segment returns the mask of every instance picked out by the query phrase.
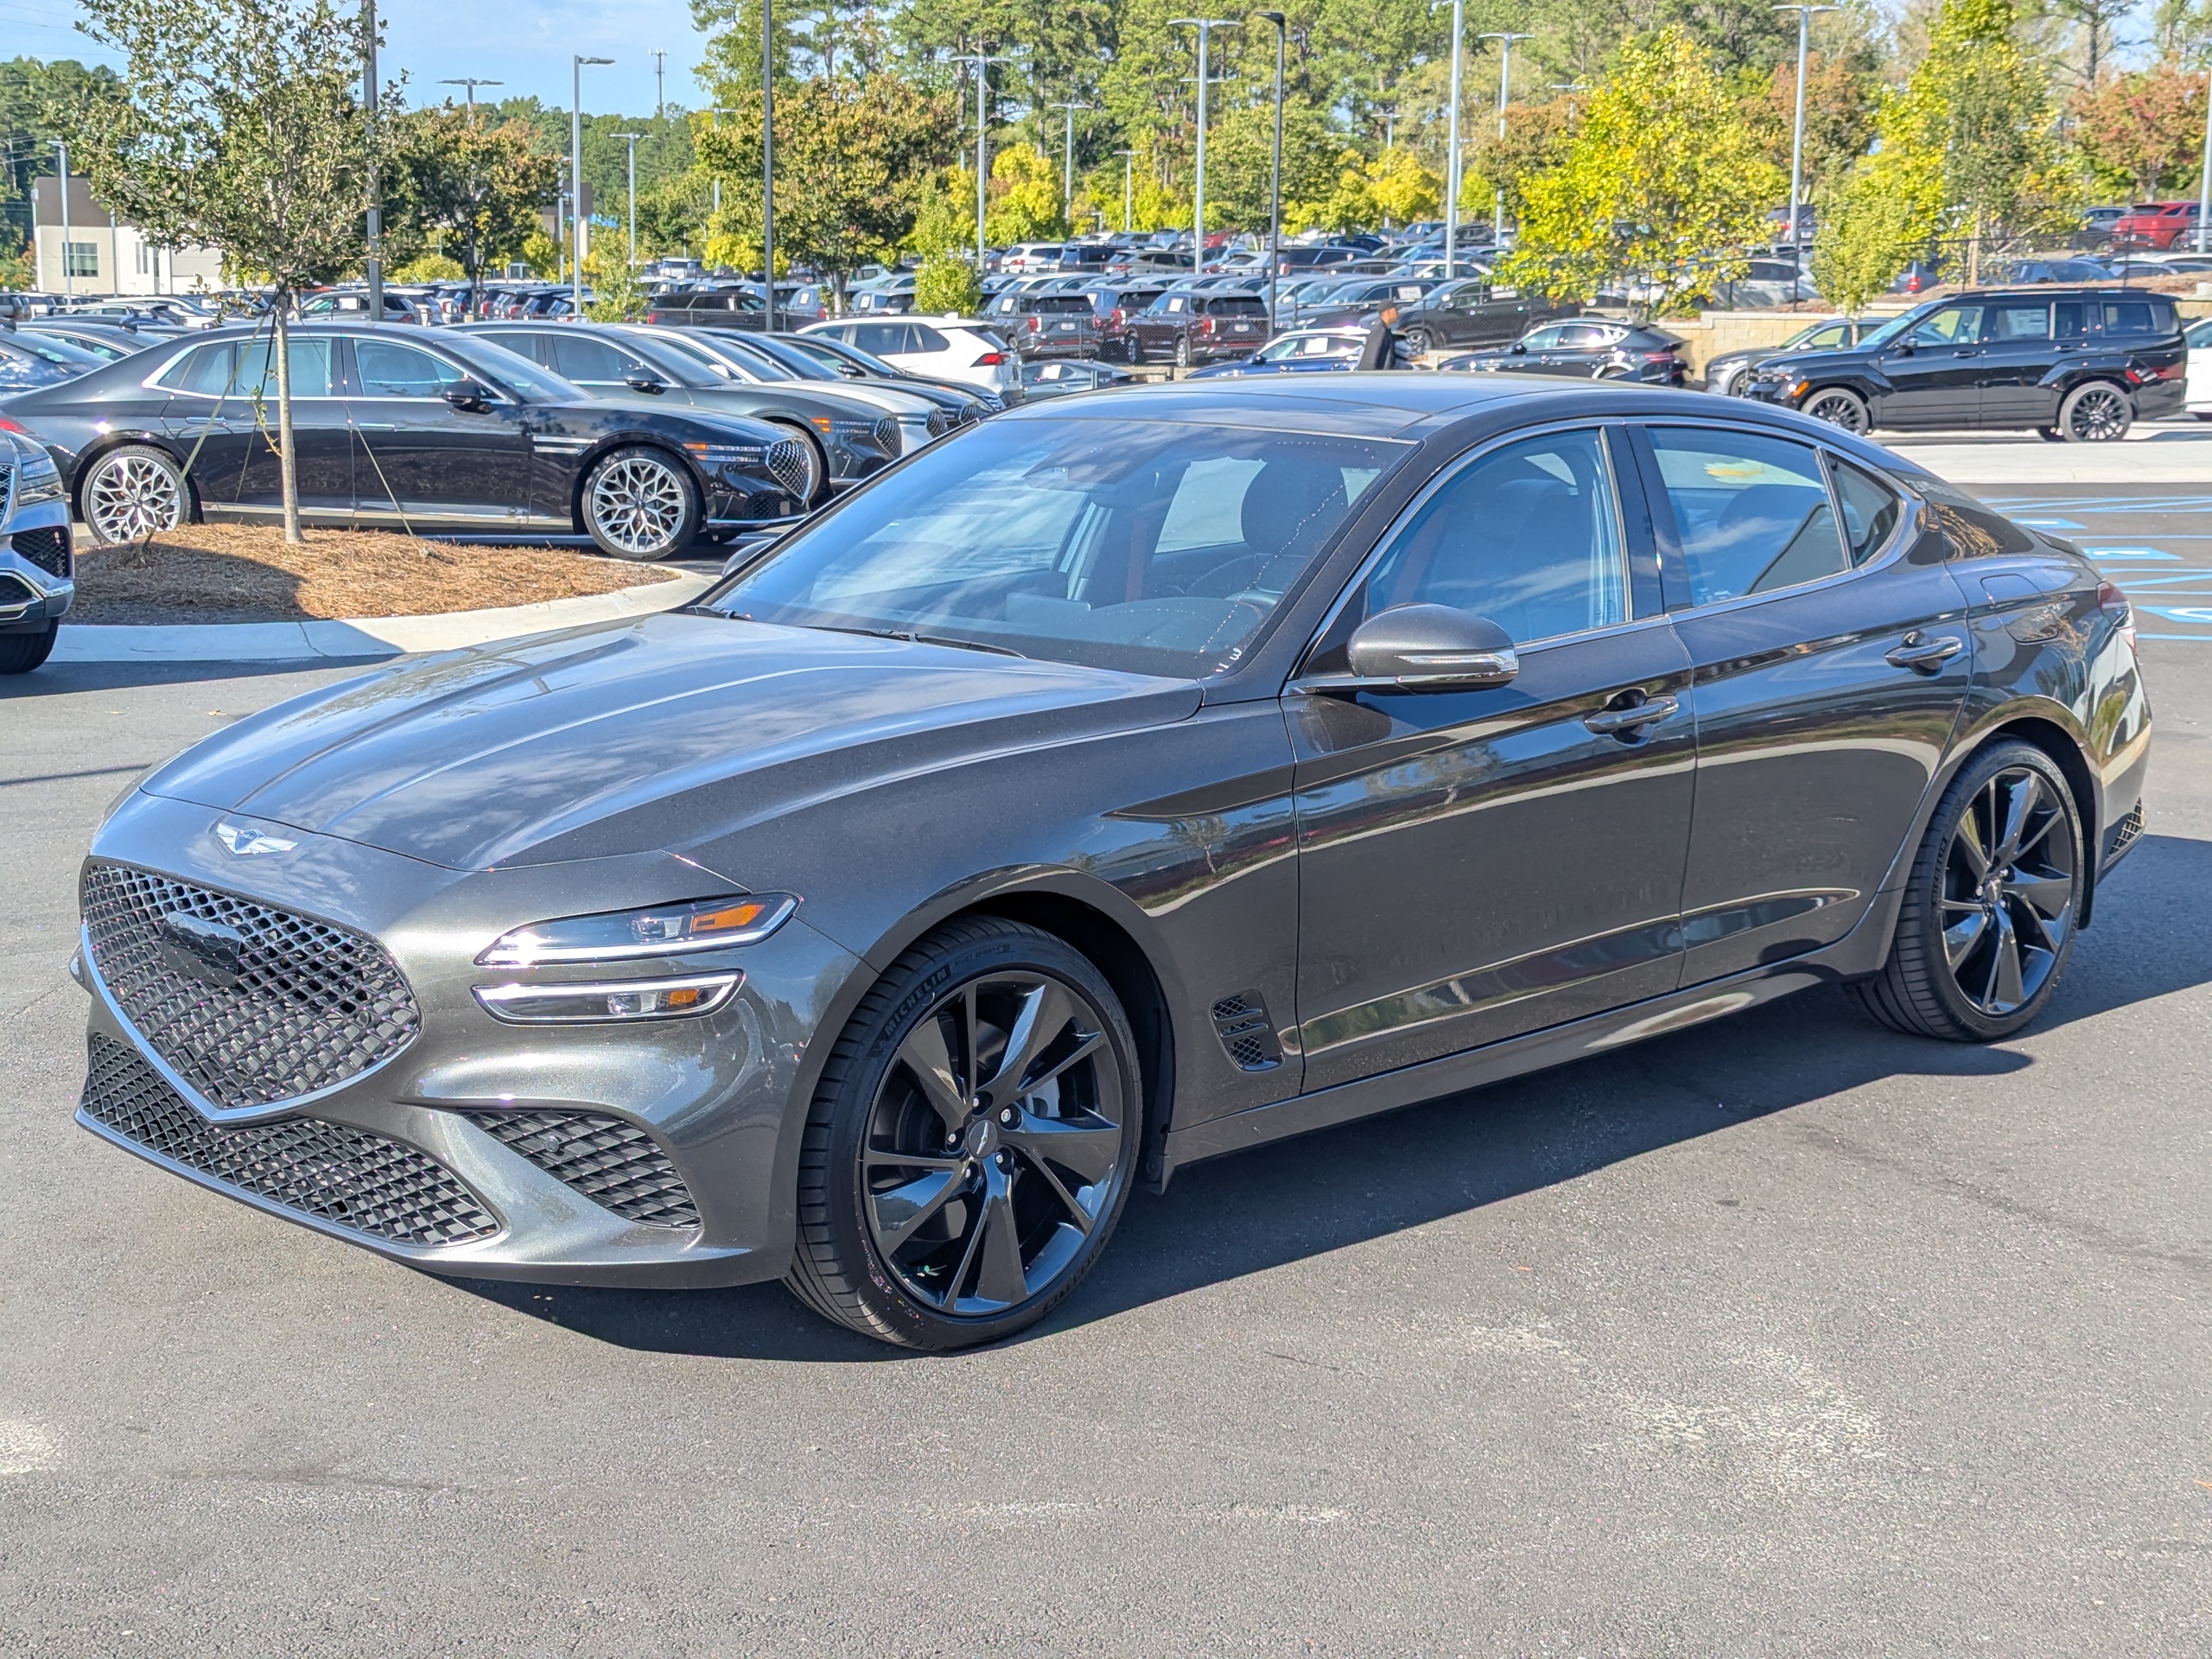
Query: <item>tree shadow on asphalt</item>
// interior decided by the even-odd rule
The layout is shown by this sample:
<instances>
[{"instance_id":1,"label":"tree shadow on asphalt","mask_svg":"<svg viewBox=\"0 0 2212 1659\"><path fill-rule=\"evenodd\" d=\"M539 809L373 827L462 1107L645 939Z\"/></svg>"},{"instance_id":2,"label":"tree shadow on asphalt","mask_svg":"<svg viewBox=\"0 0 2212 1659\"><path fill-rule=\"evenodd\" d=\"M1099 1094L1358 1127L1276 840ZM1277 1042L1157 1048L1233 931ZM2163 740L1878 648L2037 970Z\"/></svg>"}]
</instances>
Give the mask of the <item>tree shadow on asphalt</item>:
<instances>
[{"instance_id":1,"label":"tree shadow on asphalt","mask_svg":"<svg viewBox=\"0 0 2212 1659\"><path fill-rule=\"evenodd\" d=\"M1815 988L1698 1029L1179 1171L1163 1196L1134 1195L1108 1253L1069 1304L1020 1342L1567 1182L1629 1160L1890 1077L1983 1079L2014 1075L2035 1062L2013 1048L1956 1045L1902 1036L1877 1025L1841 987ZM774 1284L706 1292L629 1291L459 1281L470 1293L612 1344L702 1357L841 1363L914 1357L826 1324ZM2212 931L2194 925L2212 890L2212 842L2147 836L2099 903L2098 926L2083 936L2061 995L2024 1042L2101 1014L2212 982Z\"/></svg>"}]
</instances>

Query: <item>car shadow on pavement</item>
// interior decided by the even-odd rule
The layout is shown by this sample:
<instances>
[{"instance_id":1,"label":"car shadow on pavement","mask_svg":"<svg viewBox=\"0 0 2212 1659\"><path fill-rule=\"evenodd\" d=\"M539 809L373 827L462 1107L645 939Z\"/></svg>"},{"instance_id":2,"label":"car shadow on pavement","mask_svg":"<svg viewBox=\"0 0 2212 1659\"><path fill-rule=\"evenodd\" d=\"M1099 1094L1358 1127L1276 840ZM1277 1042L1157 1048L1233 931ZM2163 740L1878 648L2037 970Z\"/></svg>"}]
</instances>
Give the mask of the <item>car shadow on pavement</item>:
<instances>
[{"instance_id":1,"label":"car shadow on pavement","mask_svg":"<svg viewBox=\"0 0 2212 1659\"><path fill-rule=\"evenodd\" d=\"M1163 1196L1136 1192L1099 1268L1061 1311L1016 1342L1035 1340L1205 1287L1290 1264L1568 1181L1616 1164L1890 1077L1999 1078L2034 1065L2027 1052L1901 1036L1877 1024L1843 988L1827 986L1785 998L1729 1019L1620 1051L1179 1171ZM605 1342L654 1351L799 1362L874 1362L912 1357L827 1325L776 1284L708 1292L646 1292L458 1281L471 1293ZM2212 935L2158 896L2212 892L2212 842L2147 836L2101 906L2057 1001L2023 1040L2096 1014L2212 982ZM1710 1194L1715 1205L1755 1196L1731 1187Z\"/></svg>"},{"instance_id":2,"label":"car shadow on pavement","mask_svg":"<svg viewBox=\"0 0 2212 1659\"><path fill-rule=\"evenodd\" d=\"M114 689L250 679L324 671L363 671L397 660L386 655L353 658L317 658L242 661L49 662L35 672L0 679L0 701L87 693Z\"/></svg>"}]
</instances>

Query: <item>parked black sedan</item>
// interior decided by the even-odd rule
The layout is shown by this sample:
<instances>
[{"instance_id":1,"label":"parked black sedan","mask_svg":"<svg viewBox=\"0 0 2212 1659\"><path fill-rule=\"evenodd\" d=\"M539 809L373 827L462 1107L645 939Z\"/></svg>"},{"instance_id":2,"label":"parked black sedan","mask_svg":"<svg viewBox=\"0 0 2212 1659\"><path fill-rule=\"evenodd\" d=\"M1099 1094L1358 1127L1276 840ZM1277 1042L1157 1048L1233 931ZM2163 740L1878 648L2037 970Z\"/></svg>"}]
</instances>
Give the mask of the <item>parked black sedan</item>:
<instances>
[{"instance_id":1,"label":"parked black sedan","mask_svg":"<svg viewBox=\"0 0 2212 1659\"><path fill-rule=\"evenodd\" d=\"M527 357L596 398L645 401L741 416L772 424L803 447L804 476L793 489L810 506L890 464L902 451L899 417L860 397L840 394L834 386L747 384L718 374L704 358L658 327L592 324L556 325L489 322L463 325L459 332L482 338Z\"/></svg>"},{"instance_id":2,"label":"parked black sedan","mask_svg":"<svg viewBox=\"0 0 2212 1659\"><path fill-rule=\"evenodd\" d=\"M1189 1164L1718 1020L1806 988L1853 982L1872 1016L1915 1036L1980 1043L2016 1034L2050 1005L2116 861L2139 841L2152 726L2126 601L2078 550L2002 518L1884 449L1786 413L1663 390L1445 375L1353 373L1105 390L976 424L848 494L685 609L391 666L240 720L142 779L99 828L80 882L90 1067L77 1121L111 1144L265 1211L426 1270L472 1278L690 1287L785 1278L811 1308L872 1338L933 1351L1005 1338L1060 1306L1096 1262L1132 1195ZM149 1249L122 1190L100 1217L121 1254Z\"/></svg>"},{"instance_id":3,"label":"parked black sedan","mask_svg":"<svg viewBox=\"0 0 2212 1659\"><path fill-rule=\"evenodd\" d=\"M1707 391L1724 396L1750 396L1753 373L1764 363L1794 352L1833 350L1852 346L1876 324L1866 318L1827 318L1804 327L1776 346L1747 349L1720 354L1709 360L1705 370Z\"/></svg>"},{"instance_id":4,"label":"parked black sedan","mask_svg":"<svg viewBox=\"0 0 2212 1659\"><path fill-rule=\"evenodd\" d=\"M1446 359L1438 367L1446 371L1504 372L1595 379L1618 379L1673 386L1684 385L1688 372L1680 354L1681 340L1650 326L1591 318L1546 324L1532 330L1503 351L1471 353Z\"/></svg>"},{"instance_id":5,"label":"parked black sedan","mask_svg":"<svg viewBox=\"0 0 2212 1659\"><path fill-rule=\"evenodd\" d=\"M652 560L680 552L702 535L717 540L746 526L800 514L807 462L795 440L767 423L702 410L599 402L522 356L453 330L372 330L363 325L299 325L291 331L290 366L301 508L309 522L453 531L497 529L590 536L609 556ZM277 419L275 349L267 327L202 334L8 401L2 421L41 442L62 471L79 517L100 543L127 542L196 516L266 519L282 513L281 477L271 435Z\"/></svg>"}]
</instances>

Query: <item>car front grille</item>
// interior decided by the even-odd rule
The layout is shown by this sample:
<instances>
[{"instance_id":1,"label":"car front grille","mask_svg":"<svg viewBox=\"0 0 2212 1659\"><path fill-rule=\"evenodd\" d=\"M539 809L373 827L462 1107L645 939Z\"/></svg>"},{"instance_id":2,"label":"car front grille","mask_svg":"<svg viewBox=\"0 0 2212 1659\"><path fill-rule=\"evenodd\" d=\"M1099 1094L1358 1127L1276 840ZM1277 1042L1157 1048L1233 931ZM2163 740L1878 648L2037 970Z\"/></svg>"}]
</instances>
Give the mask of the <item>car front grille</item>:
<instances>
[{"instance_id":1,"label":"car front grille","mask_svg":"<svg viewBox=\"0 0 2212 1659\"><path fill-rule=\"evenodd\" d=\"M804 497L809 473L808 460L801 439L779 440L769 447L766 463L769 474L789 494Z\"/></svg>"},{"instance_id":2,"label":"car front grille","mask_svg":"<svg viewBox=\"0 0 2212 1659\"><path fill-rule=\"evenodd\" d=\"M892 457L897 457L901 452L901 435L899 423L896 416L887 415L877 421L874 429L874 440L876 446Z\"/></svg>"},{"instance_id":3,"label":"car front grille","mask_svg":"<svg viewBox=\"0 0 2212 1659\"><path fill-rule=\"evenodd\" d=\"M13 498L19 466L12 462L0 468L0 523L4 523Z\"/></svg>"},{"instance_id":4,"label":"car front grille","mask_svg":"<svg viewBox=\"0 0 2212 1659\"><path fill-rule=\"evenodd\" d=\"M942 437L953 429L957 417L952 410L939 406L931 408L926 418L926 430L932 439Z\"/></svg>"},{"instance_id":5,"label":"car front grille","mask_svg":"<svg viewBox=\"0 0 2212 1659\"><path fill-rule=\"evenodd\" d=\"M425 1246L451 1245L492 1236L500 1224L456 1176L418 1149L364 1130L304 1117L226 1128L208 1122L138 1055L103 1035L91 1038L88 1073L79 1107L86 1116L118 1136L221 1185L318 1220L393 1242Z\"/></svg>"},{"instance_id":6,"label":"car front grille","mask_svg":"<svg viewBox=\"0 0 2212 1659\"><path fill-rule=\"evenodd\" d=\"M357 1077L404 1049L420 1027L419 1010L398 968L375 941L327 922L126 866L96 862L85 872L81 901L93 966L143 1040L208 1100L227 1109L264 1106L302 1096Z\"/></svg>"},{"instance_id":7,"label":"car front grille","mask_svg":"<svg viewBox=\"0 0 2212 1659\"><path fill-rule=\"evenodd\" d=\"M673 1229L696 1227L700 1217L686 1184L657 1142L639 1127L609 1115L573 1111L515 1110L467 1113L472 1122L550 1174L596 1204L639 1224Z\"/></svg>"},{"instance_id":8,"label":"car front grille","mask_svg":"<svg viewBox=\"0 0 2212 1659\"><path fill-rule=\"evenodd\" d=\"M69 579L73 573L72 550L67 530L59 525L16 531L12 537L13 550L20 556L56 578ZM4 517L5 502L0 502L0 517Z\"/></svg>"}]
</instances>

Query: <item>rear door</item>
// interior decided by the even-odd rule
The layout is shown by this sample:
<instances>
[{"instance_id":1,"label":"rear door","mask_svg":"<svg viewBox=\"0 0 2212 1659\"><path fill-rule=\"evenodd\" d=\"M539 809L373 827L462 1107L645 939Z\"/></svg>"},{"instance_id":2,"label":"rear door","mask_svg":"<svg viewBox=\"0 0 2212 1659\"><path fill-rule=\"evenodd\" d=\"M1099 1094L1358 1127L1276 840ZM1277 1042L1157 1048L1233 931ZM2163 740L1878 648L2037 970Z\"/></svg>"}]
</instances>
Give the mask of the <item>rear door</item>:
<instances>
[{"instance_id":1,"label":"rear door","mask_svg":"<svg viewBox=\"0 0 2212 1659\"><path fill-rule=\"evenodd\" d=\"M1838 940L1863 916L1904 844L1958 718L1973 668L1964 600L1944 561L1943 541L1895 489L1870 473L1801 441L1722 425L1653 423L1637 435L1674 621L1691 662L1698 746L1696 800L1682 900L1688 985L1800 955Z\"/></svg>"},{"instance_id":2,"label":"rear door","mask_svg":"<svg viewBox=\"0 0 2212 1659\"><path fill-rule=\"evenodd\" d=\"M2047 426L2056 423L2058 389L2047 382L2051 366L2060 355L2053 337L2051 302L2028 299L2001 299L1990 302L1983 321L1979 423L1986 427Z\"/></svg>"},{"instance_id":3,"label":"rear door","mask_svg":"<svg viewBox=\"0 0 2212 1659\"><path fill-rule=\"evenodd\" d=\"M162 378L172 396L163 419L168 434L186 460L194 486L205 504L238 507L258 517L281 512L283 498L276 438L280 415L273 337L258 334L248 339L208 342L197 347ZM301 509L321 518L341 518L352 512L351 440L343 392L341 360L334 335L296 330L289 336L297 480Z\"/></svg>"}]
</instances>

